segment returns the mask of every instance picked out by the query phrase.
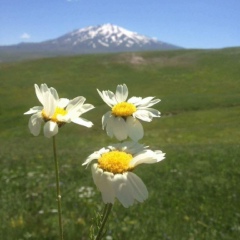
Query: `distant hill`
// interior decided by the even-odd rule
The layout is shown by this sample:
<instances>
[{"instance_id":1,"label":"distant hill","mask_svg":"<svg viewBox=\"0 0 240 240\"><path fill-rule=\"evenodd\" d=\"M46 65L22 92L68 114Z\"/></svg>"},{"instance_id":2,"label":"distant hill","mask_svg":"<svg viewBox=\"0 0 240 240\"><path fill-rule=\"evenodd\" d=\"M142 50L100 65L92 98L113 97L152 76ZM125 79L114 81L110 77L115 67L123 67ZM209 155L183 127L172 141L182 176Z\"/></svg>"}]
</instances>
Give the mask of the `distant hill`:
<instances>
[{"instance_id":1,"label":"distant hill","mask_svg":"<svg viewBox=\"0 0 240 240\"><path fill-rule=\"evenodd\" d=\"M19 59L34 58L54 56L67 55L86 54L99 53L122 52L150 51L155 50L169 50L180 49L181 47L168 43L164 42L130 31L118 26L110 24L104 24L97 26L91 26L73 31L57 38L37 43L23 43L7 46L0 46L0 61L9 61Z\"/></svg>"}]
</instances>

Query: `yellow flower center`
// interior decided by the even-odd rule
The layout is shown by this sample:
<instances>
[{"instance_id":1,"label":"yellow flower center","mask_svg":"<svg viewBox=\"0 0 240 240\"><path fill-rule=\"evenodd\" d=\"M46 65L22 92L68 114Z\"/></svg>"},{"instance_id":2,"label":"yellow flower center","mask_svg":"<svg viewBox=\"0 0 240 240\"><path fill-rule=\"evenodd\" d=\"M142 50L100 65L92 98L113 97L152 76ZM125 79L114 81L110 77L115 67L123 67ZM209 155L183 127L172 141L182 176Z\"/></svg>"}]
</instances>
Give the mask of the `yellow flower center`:
<instances>
[{"instance_id":1,"label":"yellow flower center","mask_svg":"<svg viewBox=\"0 0 240 240\"><path fill-rule=\"evenodd\" d=\"M56 107L54 114L50 117L46 115L46 114L43 109L42 114L42 115L45 121L49 121L50 120L54 122L58 122L57 117L58 115L62 115L63 116L67 114L67 111L66 110L62 108Z\"/></svg>"},{"instance_id":2,"label":"yellow flower center","mask_svg":"<svg viewBox=\"0 0 240 240\"><path fill-rule=\"evenodd\" d=\"M98 167L104 170L115 174L119 173L123 173L129 171L130 171L134 168L129 164L133 157L132 156L132 155L125 152L117 151L112 151L102 154L102 155L98 160Z\"/></svg>"},{"instance_id":3,"label":"yellow flower center","mask_svg":"<svg viewBox=\"0 0 240 240\"><path fill-rule=\"evenodd\" d=\"M125 117L130 116L135 112L137 111L136 106L134 104L126 102L121 102L117 104L113 107L112 108L112 114L116 116L120 116Z\"/></svg>"}]
</instances>

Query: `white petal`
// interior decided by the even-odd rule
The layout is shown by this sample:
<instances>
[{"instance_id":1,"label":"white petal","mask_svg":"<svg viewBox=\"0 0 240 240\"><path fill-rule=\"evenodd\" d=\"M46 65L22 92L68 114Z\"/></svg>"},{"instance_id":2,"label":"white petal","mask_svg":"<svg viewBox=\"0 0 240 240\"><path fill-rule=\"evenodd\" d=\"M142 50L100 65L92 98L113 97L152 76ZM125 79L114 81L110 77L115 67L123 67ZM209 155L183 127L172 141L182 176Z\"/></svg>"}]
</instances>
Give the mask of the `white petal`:
<instances>
[{"instance_id":1,"label":"white petal","mask_svg":"<svg viewBox=\"0 0 240 240\"><path fill-rule=\"evenodd\" d=\"M55 99L58 97L55 89L53 88L48 88L46 84L41 84L42 102L44 109L45 114L49 117L51 117L54 113L57 106L58 99Z\"/></svg>"},{"instance_id":2,"label":"white petal","mask_svg":"<svg viewBox=\"0 0 240 240\"><path fill-rule=\"evenodd\" d=\"M50 90L51 93L55 100L58 101L59 99L58 93L57 92L55 88L51 87Z\"/></svg>"},{"instance_id":3,"label":"white petal","mask_svg":"<svg viewBox=\"0 0 240 240\"><path fill-rule=\"evenodd\" d=\"M41 128L41 125L43 121L40 115L38 113L33 115L32 115L29 120L28 126L30 131L34 136L38 136L40 132Z\"/></svg>"},{"instance_id":4,"label":"white petal","mask_svg":"<svg viewBox=\"0 0 240 240\"><path fill-rule=\"evenodd\" d=\"M122 84L124 85L118 85L116 91L115 97L116 97L117 102L125 102L128 96L128 89L126 85L127 84Z\"/></svg>"},{"instance_id":5,"label":"white petal","mask_svg":"<svg viewBox=\"0 0 240 240\"><path fill-rule=\"evenodd\" d=\"M75 123L89 128L93 126L93 123L92 122L80 117L78 118L71 119L71 121Z\"/></svg>"},{"instance_id":6,"label":"white petal","mask_svg":"<svg viewBox=\"0 0 240 240\"><path fill-rule=\"evenodd\" d=\"M113 107L117 102L115 96L115 94L113 92L109 91L104 91L100 92L97 88L97 90L100 96L103 100L108 106Z\"/></svg>"},{"instance_id":7,"label":"white petal","mask_svg":"<svg viewBox=\"0 0 240 240\"><path fill-rule=\"evenodd\" d=\"M138 102L140 102L142 99L142 97L132 97L130 98L129 98L127 102L134 104L136 106Z\"/></svg>"},{"instance_id":8,"label":"white petal","mask_svg":"<svg viewBox=\"0 0 240 240\"><path fill-rule=\"evenodd\" d=\"M143 107L145 108L138 107L138 110L134 113L137 118L139 114L140 116L141 114L144 115L144 114L149 116L148 117L151 119L154 117L160 117L160 112L158 110L151 108L147 108Z\"/></svg>"},{"instance_id":9,"label":"white petal","mask_svg":"<svg viewBox=\"0 0 240 240\"><path fill-rule=\"evenodd\" d=\"M42 92L36 83L35 85L34 83L35 91L36 95L41 104L43 105L43 97Z\"/></svg>"},{"instance_id":10,"label":"white petal","mask_svg":"<svg viewBox=\"0 0 240 240\"><path fill-rule=\"evenodd\" d=\"M57 105L59 108L63 108L64 109L68 104L70 100L66 98L60 98L58 101Z\"/></svg>"},{"instance_id":11,"label":"white petal","mask_svg":"<svg viewBox=\"0 0 240 240\"><path fill-rule=\"evenodd\" d=\"M61 117L62 120L68 122L71 120L78 118L82 113L88 110L83 108L84 105L82 104L84 103L86 99L84 97L80 96L75 98L71 100L70 100L66 108L67 114L67 115ZM90 104L86 104L88 108L91 108ZM66 120L63 119L66 118Z\"/></svg>"},{"instance_id":12,"label":"white petal","mask_svg":"<svg viewBox=\"0 0 240 240\"><path fill-rule=\"evenodd\" d=\"M29 109L29 111L25 112L24 115L31 114L39 112L44 108L40 106L36 106L34 107Z\"/></svg>"},{"instance_id":13,"label":"white petal","mask_svg":"<svg viewBox=\"0 0 240 240\"><path fill-rule=\"evenodd\" d=\"M139 144L139 143L135 141L136 142L132 141L128 141L130 142L123 142L122 144L123 148L122 146L122 151L126 151L126 152L131 154L134 155L139 152L143 151L145 148L143 144Z\"/></svg>"},{"instance_id":14,"label":"white petal","mask_svg":"<svg viewBox=\"0 0 240 240\"><path fill-rule=\"evenodd\" d=\"M148 191L145 185L141 179L135 174L131 172L127 172L127 178L131 187L131 191L133 196L138 202L142 202L148 198Z\"/></svg>"},{"instance_id":15,"label":"white petal","mask_svg":"<svg viewBox=\"0 0 240 240\"><path fill-rule=\"evenodd\" d=\"M54 98L50 91L48 91L44 94L43 99L43 101L44 111L47 116L50 117L54 114L56 106L57 106L57 102Z\"/></svg>"},{"instance_id":16,"label":"white petal","mask_svg":"<svg viewBox=\"0 0 240 240\"><path fill-rule=\"evenodd\" d=\"M128 136L126 123L124 119L121 117L113 117L113 124L112 129L113 127L113 133L116 138L120 141L121 141L125 140Z\"/></svg>"},{"instance_id":17,"label":"white petal","mask_svg":"<svg viewBox=\"0 0 240 240\"><path fill-rule=\"evenodd\" d=\"M49 121L45 123L44 126L43 131L44 129L44 137L45 135L48 139L49 138L57 134L58 132L58 127L57 123L52 121Z\"/></svg>"},{"instance_id":18,"label":"white petal","mask_svg":"<svg viewBox=\"0 0 240 240\"><path fill-rule=\"evenodd\" d=\"M97 167L97 163L96 163L91 166L92 171L92 174L94 182L99 190L101 192L103 201L105 204L110 203L114 204L115 195L114 190L112 184L112 180L114 176L112 173L105 172Z\"/></svg>"},{"instance_id":19,"label":"white petal","mask_svg":"<svg viewBox=\"0 0 240 240\"><path fill-rule=\"evenodd\" d=\"M82 165L86 165L88 166L90 162L92 162L94 160L98 160L101 156L103 153L109 152L109 149L103 148L98 151L96 151L90 155L88 157Z\"/></svg>"},{"instance_id":20,"label":"white petal","mask_svg":"<svg viewBox=\"0 0 240 240\"><path fill-rule=\"evenodd\" d=\"M154 117L160 117L160 112L158 110L151 108L146 108L146 110L150 112L150 114Z\"/></svg>"},{"instance_id":21,"label":"white petal","mask_svg":"<svg viewBox=\"0 0 240 240\"><path fill-rule=\"evenodd\" d=\"M115 117L111 115L110 116L110 117L106 119L106 129L107 135L111 137L112 138L114 134L113 130L114 126L114 119Z\"/></svg>"},{"instance_id":22,"label":"white petal","mask_svg":"<svg viewBox=\"0 0 240 240\"><path fill-rule=\"evenodd\" d=\"M44 104L44 96L47 91L48 93L48 88L47 84L41 84L41 85L40 89L37 84L34 84L35 90L35 92L39 101L43 106Z\"/></svg>"},{"instance_id":23,"label":"white petal","mask_svg":"<svg viewBox=\"0 0 240 240\"><path fill-rule=\"evenodd\" d=\"M164 154L161 150L158 150L154 151L157 157L157 162L162 161L164 158L165 160L165 152Z\"/></svg>"},{"instance_id":24,"label":"white petal","mask_svg":"<svg viewBox=\"0 0 240 240\"><path fill-rule=\"evenodd\" d=\"M40 88L41 100L42 98L41 102L43 105L43 107L46 103L45 102L46 96L48 96L50 92L50 90L46 84L41 84Z\"/></svg>"},{"instance_id":25,"label":"white petal","mask_svg":"<svg viewBox=\"0 0 240 240\"><path fill-rule=\"evenodd\" d=\"M71 116L68 114L64 115L58 114L56 117L58 122L62 122L69 123L73 120L71 120Z\"/></svg>"},{"instance_id":26,"label":"white petal","mask_svg":"<svg viewBox=\"0 0 240 240\"><path fill-rule=\"evenodd\" d=\"M109 91L103 91L103 96L104 94L105 98L108 98L108 103L109 101L110 106L112 106L116 104L117 104L117 102L116 97L114 93L108 90Z\"/></svg>"},{"instance_id":27,"label":"white petal","mask_svg":"<svg viewBox=\"0 0 240 240\"><path fill-rule=\"evenodd\" d=\"M138 109L134 114L133 112L133 117L141 119L142 121L151 122L153 117L152 116L149 112L149 111L144 110L140 110Z\"/></svg>"},{"instance_id":28,"label":"white petal","mask_svg":"<svg viewBox=\"0 0 240 240\"><path fill-rule=\"evenodd\" d=\"M142 125L137 119L130 116L129 118L128 116L126 122L128 134L130 138L134 141L137 141L143 138L144 134L144 131Z\"/></svg>"},{"instance_id":29,"label":"white petal","mask_svg":"<svg viewBox=\"0 0 240 240\"><path fill-rule=\"evenodd\" d=\"M103 130L106 126L108 121L111 116L111 111L109 111L103 115L102 118L102 128Z\"/></svg>"},{"instance_id":30,"label":"white petal","mask_svg":"<svg viewBox=\"0 0 240 240\"><path fill-rule=\"evenodd\" d=\"M142 202L147 199L148 195L148 192L146 186L138 176L131 172L127 172L127 173L120 174L116 174L112 180L112 184L114 189L115 195L123 206L127 208L133 205L135 201L135 200L141 202Z\"/></svg>"},{"instance_id":31,"label":"white petal","mask_svg":"<svg viewBox=\"0 0 240 240\"><path fill-rule=\"evenodd\" d=\"M145 107L149 107L161 101L159 100L161 99L155 99L153 100L154 97L148 97L144 98L140 101L137 103L135 104L138 106Z\"/></svg>"},{"instance_id":32,"label":"white petal","mask_svg":"<svg viewBox=\"0 0 240 240\"><path fill-rule=\"evenodd\" d=\"M116 174L115 176L114 174L113 185L113 186L115 193L116 196L122 205L126 208L134 204L134 198L131 185L130 185L126 174Z\"/></svg>"},{"instance_id":33,"label":"white petal","mask_svg":"<svg viewBox=\"0 0 240 240\"><path fill-rule=\"evenodd\" d=\"M75 98L71 100L70 100L67 106L66 110L70 112L70 111L75 112L73 111L78 111L82 106L86 99L83 97L80 96Z\"/></svg>"},{"instance_id":34,"label":"white petal","mask_svg":"<svg viewBox=\"0 0 240 240\"><path fill-rule=\"evenodd\" d=\"M112 150L112 151L117 150L132 154L133 155L134 155L139 152L143 151L146 147L144 147L144 145L134 141L123 141L125 142L117 143L118 144L113 144L110 146L107 147Z\"/></svg>"},{"instance_id":35,"label":"white petal","mask_svg":"<svg viewBox=\"0 0 240 240\"><path fill-rule=\"evenodd\" d=\"M96 108L91 104L84 104L81 108L79 112L82 114L89 111L94 108Z\"/></svg>"},{"instance_id":36,"label":"white petal","mask_svg":"<svg viewBox=\"0 0 240 240\"><path fill-rule=\"evenodd\" d=\"M154 99L152 100L146 104L146 107L150 107L156 104L162 100L159 99Z\"/></svg>"},{"instance_id":37,"label":"white petal","mask_svg":"<svg viewBox=\"0 0 240 240\"><path fill-rule=\"evenodd\" d=\"M159 151L145 150L141 152L140 152L134 156L130 163L133 167L136 167L137 165L145 163L146 164L150 164L158 162L164 159L165 153L162 153L162 151L158 150Z\"/></svg>"},{"instance_id":38,"label":"white petal","mask_svg":"<svg viewBox=\"0 0 240 240\"><path fill-rule=\"evenodd\" d=\"M105 103L106 103L104 97L105 97L102 92L97 89L97 91L100 96Z\"/></svg>"}]
</instances>

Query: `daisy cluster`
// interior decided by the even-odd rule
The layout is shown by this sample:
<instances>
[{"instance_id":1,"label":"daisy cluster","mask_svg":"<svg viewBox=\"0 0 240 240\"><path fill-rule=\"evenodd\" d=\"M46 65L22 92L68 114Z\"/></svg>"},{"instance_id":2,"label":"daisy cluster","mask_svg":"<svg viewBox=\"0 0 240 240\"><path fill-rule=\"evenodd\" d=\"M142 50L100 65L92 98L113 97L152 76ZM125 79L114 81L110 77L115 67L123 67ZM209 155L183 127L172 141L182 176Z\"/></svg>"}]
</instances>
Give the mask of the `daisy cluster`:
<instances>
[{"instance_id":1,"label":"daisy cluster","mask_svg":"<svg viewBox=\"0 0 240 240\"><path fill-rule=\"evenodd\" d=\"M100 92L102 91L97 90L102 99L110 108L110 110L102 116L102 127L111 138L115 137L120 142L101 149L91 154L82 165L88 165L96 160L96 162L91 165L92 174L94 182L101 193L103 201L106 204L111 203L112 205L117 198L123 206L127 208L137 202L142 202L148 198L148 191L142 180L133 172L135 168L141 164L150 164L159 162L164 159L165 153L159 150L153 151L138 142L144 135L144 130L140 121L151 122L156 117L160 117L160 113L157 109L150 108L161 100L159 99L154 99L154 97L148 97L144 98L138 97L132 97L128 99L128 87L124 84L122 85L118 85L115 93L108 90Z\"/></svg>"},{"instance_id":2,"label":"daisy cluster","mask_svg":"<svg viewBox=\"0 0 240 240\"><path fill-rule=\"evenodd\" d=\"M152 97L132 97L128 99L128 87L125 84L117 86L115 94L109 90L100 92L97 88L98 92L103 101L110 107L109 111L102 116L102 127L110 138L116 138L119 142L100 149L89 155L82 165L91 165L91 169L94 182L101 193L104 204L114 204L116 198L126 208L132 205L136 202L144 202L148 197L148 191L142 180L133 172L135 168L141 164L150 164L162 161L165 157L165 153L159 150L154 151L143 145L138 142L144 135L144 130L141 121L150 122L155 118L160 116L160 112L151 107L161 101ZM40 87L36 84L34 85L37 98L43 106L35 106L23 114L32 114L28 124L30 131L35 137L40 134L42 124L44 136L50 138L56 135L61 127L68 123L72 122L90 128L94 124L80 116L95 107L93 105L85 103L86 99L80 96L70 100L66 98L59 98L57 91L53 88L41 83Z\"/></svg>"}]
</instances>

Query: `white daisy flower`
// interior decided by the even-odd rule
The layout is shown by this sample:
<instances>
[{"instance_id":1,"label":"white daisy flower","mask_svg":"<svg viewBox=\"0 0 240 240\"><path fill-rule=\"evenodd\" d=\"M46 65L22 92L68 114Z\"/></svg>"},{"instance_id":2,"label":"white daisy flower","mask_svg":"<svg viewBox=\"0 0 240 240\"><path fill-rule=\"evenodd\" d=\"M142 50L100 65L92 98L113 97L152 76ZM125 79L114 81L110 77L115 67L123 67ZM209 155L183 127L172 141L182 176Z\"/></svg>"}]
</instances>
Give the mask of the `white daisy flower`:
<instances>
[{"instance_id":1,"label":"white daisy flower","mask_svg":"<svg viewBox=\"0 0 240 240\"><path fill-rule=\"evenodd\" d=\"M116 197L121 203L126 208L134 204L135 201L142 202L148 198L148 192L146 187L142 180L138 176L132 172L135 168L137 166L144 163L149 164L158 162L164 159L165 153L159 150L155 151L150 150L142 145L136 142L125 142L113 145L112 145L95 152L89 156L83 164L84 165L89 165L93 160L97 160L97 163L92 164L91 168L94 182L101 193L104 204L110 203L114 203Z\"/></svg>"},{"instance_id":2,"label":"white daisy flower","mask_svg":"<svg viewBox=\"0 0 240 240\"><path fill-rule=\"evenodd\" d=\"M132 140L137 141L141 139L144 135L144 131L142 125L138 119L148 122L152 121L153 117L160 117L160 112L150 107L159 102L161 99L154 99L154 97L148 97L144 98L138 97L132 97L127 100L128 94L128 87L125 84L117 86L115 94L109 90L100 92L97 88L97 90L103 101L112 109L102 116L102 127L106 129L107 134L111 137L115 136L119 141L125 140L129 136Z\"/></svg>"},{"instance_id":3,"label":"white daisy flower","mask_svg":"<svg viewBox=\"0 0 240 240\"><path fill-rule=\"evenodd\" d=\"M57 134L59 128L66 123L74 122L74 123L88 127L92 127L93 123L85 119L80 117L80 115L94 108L94 106L90 104L84 104L86 99L81 96L75 98L71 100L64 98L59 98L57 91L53 88L48 88L47 84L41 84L40 89L37 84L34 84L35 90L38 99L43 106L36 106L32 108L23 114L33 114L30 118L28 125L31 133L35 136L39 135L41 128L41 124L44 123L44 135L49 138Z\"/></svg>"}]
</instances>

